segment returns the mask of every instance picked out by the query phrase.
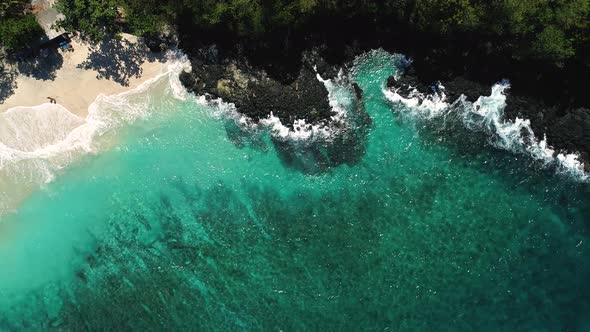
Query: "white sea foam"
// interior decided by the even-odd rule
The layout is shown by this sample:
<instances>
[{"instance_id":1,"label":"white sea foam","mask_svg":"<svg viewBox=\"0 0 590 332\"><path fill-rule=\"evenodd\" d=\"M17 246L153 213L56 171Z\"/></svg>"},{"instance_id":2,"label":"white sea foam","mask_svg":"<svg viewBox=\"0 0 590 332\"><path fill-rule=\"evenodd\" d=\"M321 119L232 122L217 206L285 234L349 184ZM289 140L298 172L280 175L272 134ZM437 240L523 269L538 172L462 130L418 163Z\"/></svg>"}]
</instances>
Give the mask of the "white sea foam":
<instances>
[{"instance_id":1,"label":"white sea foam","mask_svg":"<svg viewBox=\"0 0 590 332\"><path fill-rule=\"evenodd\" d=\"M173 98L184 99L188 96L178 77L181 71L191 69L186 57L179 53L169 52L167 56L168 60L162 67L161 73L132 90L120 94L109 96L102 94L90 105L85 119L75 115L62 106L48 103L32 107L17 107L0 114L0 203L0 214L7 209L9 199L15 192L7 192L11 186L28 187L29 191L42 184L52 181L57 172L85 154L99 152L101 148L118 129L149 114L150 89L159 84L167 85L163 90Z\"/></svg>"},{"instance_id":2,"label":"white sea foam","mask_svg":"<svg viewBox=\"0 0 590 332\"><path fill-rule=\"evenodd\" d=\"M317 79L324 84L328 92L328 98L330 106L334 114L329 121L325 121L317 124L308 124L305 119L295 119L292 124L292 128L284 124L281 119L276 116L271 112L268 117L257 122L245 115L238 112L234 104L225 102L221 99L208 100L205 96L196 97L196 102L213 107L216 116L221 116L232 119L245 128L250 130L267 129L271 131L272 135L276 138L297 142L309 142L319 139L326 141L330 141L339 132L345 129L348 125L347 117L353 103L353 98L352 93L346 82L346 78L342 70L334 80L324 79L317 73Z\"/></svg>"},{"instance_id":3,"label":"white sea foam","mask_svg":"<svg viewBox=\"0 0 590 332\"><path fill-rule=\"evenodd\" d=\"M353 104L353 98L346 75L342 69L340 69L337 76L334 80L327 79L323 79L319 73L317 75L317 79L324 84L325 87L328 92L329 103L334 114L331 118L333 122L341 124L346 122L348 112L346 111L351 109Z\"/></svg>"},{"instance_id":4,"label":"white sea foam","mask_svg":"<svg viewBox=\"0 0 590 332\"><path fill-rule=\"evenodd\" d=\"M555 165L560 172L573 176L578 179L585 181L589 179L588 175L584 170L584 165L580 162L577 154L558 153L548 145L546 138L538 140L534 134L529 120L517 118L513 120L507 120L504 116L504 111L506 104L506 98L505 91L511 86L506 80L493 86L491 96L481 96L474 103L468 102L464 95L451 104L447 100L443 87L439 86L438 91L427 95L415 90L406 98L402 96L395 90L384 89L384 95L392 102L401 104L415 116L430 119L444 116L450 112L459 112L465 127L473 131L484 131L490 135L490 142L496 147L514 152L525 153L547 165Z\"/></svg>"},{"instance_id":5,"label":"white sea foam","mask_svg":"<svg viewBox=\"0 0 590 332\"><path fill-rule=\"evenodd\" d=\"M445 88L439 84L437 91L432 94L425 94L419 91L415 88L409 93L408 98L404 97L397 93L397 90L392 90L384 89L383 91L386 97L391 101L401 103L408 108L413 110L416 114L423 118L433 118L442 115L449 107L446 94L444 92Z\"/></svg>"},{"instance_id":6,"label":"white sea foam","mask_svg":"<svg viewBox=\"0 0 590 332\"><path fill-rule=\"evenodd\" d=\"M306 123L306 119L296 119L293 123L293 130L283 124L280 119L271 113L268 118L260 121L261 125L269 127L275 135L281 138L298 141L314 139L330 140L347 126L347 112L352 108L352 98L351 91L346 86L344 72L340 70L337 78L333 80L328 79L324 79L317 73L317 79L323 83L328 93L328 98L329 104L333 113L329 121L313 125Z\"/></svg>"}]
</instances>

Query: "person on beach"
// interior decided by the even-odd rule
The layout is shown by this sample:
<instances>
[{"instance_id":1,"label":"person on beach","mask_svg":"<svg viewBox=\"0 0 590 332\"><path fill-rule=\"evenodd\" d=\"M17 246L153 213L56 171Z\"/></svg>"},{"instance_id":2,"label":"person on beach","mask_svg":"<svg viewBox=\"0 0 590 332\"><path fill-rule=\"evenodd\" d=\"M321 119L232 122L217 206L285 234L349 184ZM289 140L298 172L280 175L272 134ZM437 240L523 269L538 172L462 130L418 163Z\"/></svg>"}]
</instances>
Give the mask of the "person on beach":
<instances>
[{"instance_id":1,"label":"person on beach","mask_svg":"<svg viewBox=\"0 0 590 332\"><path fill-rule=\"evenodd\" d=\"M51 97L47 97L47 99L49 99L51 104L56 104L56 99Z\"/></svg>"}]
</instances>

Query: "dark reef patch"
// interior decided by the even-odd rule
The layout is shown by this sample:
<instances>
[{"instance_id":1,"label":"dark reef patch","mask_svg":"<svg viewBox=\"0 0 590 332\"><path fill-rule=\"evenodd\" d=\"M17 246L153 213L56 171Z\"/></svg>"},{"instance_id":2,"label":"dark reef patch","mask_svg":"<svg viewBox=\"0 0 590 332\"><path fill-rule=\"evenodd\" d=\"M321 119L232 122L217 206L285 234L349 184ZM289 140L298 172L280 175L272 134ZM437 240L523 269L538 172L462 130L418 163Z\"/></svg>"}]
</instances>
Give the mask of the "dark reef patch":
<instances>
[{"instance_id":1,"label":"dark reef patch","mask_svg":"<svg viewBox=\"0 0 590 332\"><path fill-rule=\"evenodd\" d=\"M273 137L273 142L281 159L285 166L294 168L306 173L319 173L343 164L354 165L360 161L365 152L366 137L371 121L362 103L363 91L357 84L351 82L345 77L338 78L339 68L327 63L317 50L305 52L300 59L299 73L290 80L277 78L268 74L265 68L252 66L246 57L233 54L227 55L216 47L206 47L191 55L192 72L181 74L180 79L186 88L197 95L204 95L210 99L221 98L224 102L233 103L238 112L246 116L255 123L272 115L279 118L284 125L293 131L306 130L294 126L295 120L304 120L306 124L318 127L331 127L332 137L313 137L303 140L280 137ZM346 120L335 120L336 112L329 103L329 92L323 82L318 79L318 74L324 79L331 79L349 90L353 102L347 112ZM230 118L225 126L229 139L237 146L260 145L247 136L254 136Z\"/></svg>"},{"instance_id":2,"label":"dark reef patch","mask_svg":"<svg viewBox=\"0 0 590 332\"><path fill-rule=\"evenodd\" d=\"M581 84L590 74L590 66L582 61L573 60L558 64L541 59L522 58L514 54L514 40L496 36L486 31L456 31L449 33L419 31L414 24L407 24L377 15L377 18L355 10L354 15L332 15L325 13L316 15L299 28L287 27L270 31L258 36L239 36L222 27L218 30L196 31L193 25L181 21L179 25L179 46L193 56L205 46L216 44L231 58L246 58L253 67L262 69L275 80L289 84L297 78L304 63L301 59L307 50L317 49L324 63L317 63L318 72L327 77L334 77L336 69L343 67L357 56L371 49L382 48L391 53L401 53L412 59L412 85L425 92L438 80L447 88L445 92L451 100L463 94L470 100L475 100L479 96L489 94L489 87L505 78L511 82L506 113L507 118L513 118L517 115L531 119L534 131L539 135L547 134L550 144L558 149L581 153L588 160L590 149L584 138L590 130L590 123L584 121L581 127L566 129L572 118L582 120L583 109L589 108L585 83ZM570 131L584 133L573 138ZM568 132L567 137L559 137L564 130ZM556 123L560 123L560 128L550 128ZM567 118L561 118L571 113Z\"/></svg>"}]
</instances>

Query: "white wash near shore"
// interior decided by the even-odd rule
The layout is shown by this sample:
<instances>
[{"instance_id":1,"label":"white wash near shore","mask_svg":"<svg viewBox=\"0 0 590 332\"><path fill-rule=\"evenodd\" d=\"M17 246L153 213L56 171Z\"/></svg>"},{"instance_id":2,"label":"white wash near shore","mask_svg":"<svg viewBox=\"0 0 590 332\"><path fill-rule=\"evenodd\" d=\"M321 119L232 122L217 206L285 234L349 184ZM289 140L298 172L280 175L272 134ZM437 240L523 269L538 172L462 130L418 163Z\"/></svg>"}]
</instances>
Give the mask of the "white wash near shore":
<instances>
[{"instance_id":1,"label":"white wash near shore","mask_svg":"<svg viewBox=\"0 0 590 332\"><path fill-rule=\"evenodd\" d=\"M66 167L88 153L97 153L115 144L117 131L121 128L149 114L149 101L153 98L164 100L168 97L178 99L184 98L184 92L177 76L183 70L190 70L185 57L181 53L169 52L164 63L152 62L153 68L141 78L136 79L137 84L134 88L126 87L111 81L94 79L100 83L91 89L78 89L86 92L83 98L74 100L74 106L64 107L58 96L58 104L46 103L34 106L15 106L0 114L0 215L9 211L30 193L51 180ZM110 88L102 82L109 82L120 87ZM75 90L73 78L66 86ZM107 87L105 92L100 90L101 85ZM27 105L24 99L21 104Z\"/></svg>"}]
</instances>

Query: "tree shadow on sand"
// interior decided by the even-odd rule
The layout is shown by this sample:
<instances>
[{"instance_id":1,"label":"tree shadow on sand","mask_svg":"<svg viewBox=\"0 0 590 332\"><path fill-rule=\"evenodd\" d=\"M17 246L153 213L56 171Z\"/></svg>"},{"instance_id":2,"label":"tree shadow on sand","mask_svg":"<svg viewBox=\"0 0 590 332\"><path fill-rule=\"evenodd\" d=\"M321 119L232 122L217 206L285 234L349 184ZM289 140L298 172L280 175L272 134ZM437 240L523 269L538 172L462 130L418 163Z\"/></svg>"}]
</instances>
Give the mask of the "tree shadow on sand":
<instances>
[{"instance_id":1,"label":"tree shadow on sand","mask_svg":"<svg viewBox=\"0 0 590 332\"><path fill-rule=\"evenodd\" d=\"M142 73L141 64L145 61L152 62L156 60L155 56L143 45L138 43L134 43L122 38L115 38L105 40L96 46L91 48L90 53L85 61L78 65L78 68L94 70L98 72L97 79L105 79L114 81L124 86L129 86L130 79L134 77L140 77Z\"/></svg>"},{"instance_id":2,"label":"tree shadow on sand","mask_svg":"<svg viewBox=\"0 0 590 332\"><path fill-rule=\"evenodd\" d=\"M49 50L44 56L40 54L36 56L29 55L26 59L24 58L19 59L13 58L6 60L5 65L0 64L0 103L2 103L7 99L14 94L17 87L17 77L20 75L31 77L38 80L53 80L57 77L57 72L63 65L63 56L56 50Z\"/></svg>"},{"instance_id":3,"label":"tree shadow on sand","mask_svg":"<svg viewBox=\"0 0 590 332\"><path fill-rule=\"evenodd\" d=\"M0 66L0 103L3 103L6 99L12 95L17 87L17 81L16 83L17 74L14 70Z\"/></svg>"},{"instance_id":4,"label":"tree shadow on sand","mask_svg":"<svg viewBox=\"0 0 590 332\"><path fill-rule=\"evenodd\" d=\"M41 80L54 80L56 77L56 73L63 65L63 57L61 53L56 50L50 50L46 56L39 55L31 59L21 61L17 63L18 70L21 74Z\"/></svg>"}]
</instances>

